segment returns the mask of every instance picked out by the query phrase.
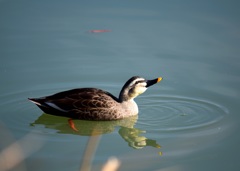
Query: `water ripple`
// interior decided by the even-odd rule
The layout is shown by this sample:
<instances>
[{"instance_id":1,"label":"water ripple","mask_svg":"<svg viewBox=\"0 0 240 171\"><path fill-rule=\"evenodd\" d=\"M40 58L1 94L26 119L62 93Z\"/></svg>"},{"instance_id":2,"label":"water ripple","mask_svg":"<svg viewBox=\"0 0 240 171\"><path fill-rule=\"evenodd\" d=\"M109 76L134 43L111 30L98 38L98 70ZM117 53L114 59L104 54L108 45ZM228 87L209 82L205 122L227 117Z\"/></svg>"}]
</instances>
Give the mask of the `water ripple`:
<instances>
[{"instance_id":1,"label":"water ripple","mask_svg":"<svg viewBox=\"0 0 240 171\"><path fill-rule=\"evenodd\" d=\"M152 130L171 131L175 131L191 129L205 127L213 124L218 122L224 118L228 114L228 110L225 107L213 102L207 100L191 98L187 97L175 96L165 96L159 97L152 96L148 97L144 97L143 104L139 105L140 109L140 115L138 123L144 127Z\"/></svg>"}]
</instances>

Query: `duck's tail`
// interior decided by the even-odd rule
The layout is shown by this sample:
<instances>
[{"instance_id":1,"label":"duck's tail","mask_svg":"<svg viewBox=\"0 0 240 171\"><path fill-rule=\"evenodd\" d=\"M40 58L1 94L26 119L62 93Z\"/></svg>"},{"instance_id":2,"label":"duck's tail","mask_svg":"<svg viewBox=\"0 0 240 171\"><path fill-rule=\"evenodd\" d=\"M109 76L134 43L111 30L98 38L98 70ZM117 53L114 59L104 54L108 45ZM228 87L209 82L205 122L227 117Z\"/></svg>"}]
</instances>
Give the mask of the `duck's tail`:
<instances>
[{"instance_id":1,"label":"duck's tail","mask_svg":"<svg viewBox=\"0 0 240 171\"><path fill-rule=\"evenodd\" d=\"M44 98L28 98L28 100L29 100L38 106L44 113L56 115L66 115L66 111L60 110L59 109L56 105L46 102L46 98L42 97Z\"/></svg>"},{"instance_id":2,"label":"duck's tail","mask_svg":"<svg viewBox=\"0 0 240 171\"><path fill-rule=\"evenodd\" d=\"M29 100L35 104L44 112L50 114L53 112L52 108L51 108L46 104L44 100L46 99L43 98L28 98L28 100Z\"/></svg>"},{"instance_id":3,"label":"duck's tail","mask_svg":"<svg viewBox=\"0 0 240 171\"><path fill-rule=\"evenodd\" d=\"M42 104L44 104L41 100L40 98L28 98L28 100L29 100L38 106L45 106Z\"/></svg>"}]
</instances>

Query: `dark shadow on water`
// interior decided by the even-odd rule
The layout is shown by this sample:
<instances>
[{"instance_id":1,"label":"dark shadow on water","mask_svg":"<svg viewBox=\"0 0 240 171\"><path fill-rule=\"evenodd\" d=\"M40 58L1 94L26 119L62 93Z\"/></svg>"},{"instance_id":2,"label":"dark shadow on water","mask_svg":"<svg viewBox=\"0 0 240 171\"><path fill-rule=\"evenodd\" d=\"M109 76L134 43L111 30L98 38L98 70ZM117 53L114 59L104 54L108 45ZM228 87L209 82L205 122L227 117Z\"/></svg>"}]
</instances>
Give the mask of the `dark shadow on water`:
<instances>
[{"instance_id":1,"label":"dark shadow on water","mask_svg":"<svg viewBox=\"0 0 240 171\"><path fill-rule=\"evenodd\" d=\"M65 117L61 117L47 114L44 113L35 121L30 125L33 126L38 125L42 125L46 128L48 128L53 129L57 131L57 133L64 134L68 134L84 136L93 136L97 135L108 134L114 131L116 129L114 128L119 128L118 132L121 137L127 142L129 146L135 149L141 149L147 146L151 146L156 148L160 148L160 146L156 141L156 140L149 139L146 137L141 135L141 134L146 132L147 131L136 129L138 128L134 128L135 123L137 122L138 116L135 116L119 120L113 121L95 121L79 120L75 120L69 119Z\"/></svg>"}]
</instances>

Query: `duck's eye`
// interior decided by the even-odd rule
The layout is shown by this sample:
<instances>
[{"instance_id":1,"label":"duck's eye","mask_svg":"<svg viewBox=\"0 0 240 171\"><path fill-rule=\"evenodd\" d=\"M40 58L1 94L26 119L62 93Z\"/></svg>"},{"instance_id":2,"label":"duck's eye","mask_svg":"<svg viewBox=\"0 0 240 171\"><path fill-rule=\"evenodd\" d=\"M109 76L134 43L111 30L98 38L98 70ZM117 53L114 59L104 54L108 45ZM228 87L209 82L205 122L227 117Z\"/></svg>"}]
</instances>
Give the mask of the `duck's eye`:
<instances>
[{"instance_id":1,"label":"duck's eye","mask_svg":"<svg viewBox=\"0 0 240 171\"><path fill-rule=\"evenodd\" d=\"M140 84L145 82L145 80L139 80L141 81L137 81L136 80L135 85L139 84L140 86Z\"/></svg>"}]
</instances>

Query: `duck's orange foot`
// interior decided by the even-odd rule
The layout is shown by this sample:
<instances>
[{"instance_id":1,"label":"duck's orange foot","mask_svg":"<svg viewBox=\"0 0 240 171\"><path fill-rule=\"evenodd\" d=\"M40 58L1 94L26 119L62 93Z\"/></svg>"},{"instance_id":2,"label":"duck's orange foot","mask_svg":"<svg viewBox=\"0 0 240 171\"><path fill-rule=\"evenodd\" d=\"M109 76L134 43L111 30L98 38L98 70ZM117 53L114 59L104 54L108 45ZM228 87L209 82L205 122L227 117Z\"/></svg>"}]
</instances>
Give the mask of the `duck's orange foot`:
<instances>
[{"instance_id":1,"label":"duck's orange foot","mask_svg":"<svg viewBox=\"0 0 240 171\"><path fill-rule=\"evenodd\" d=\"M76 128L74 123L72 119L69 119L68 121L69 125L74 131L78 131L78 129Z\"/></svg>"}]
</instances>

